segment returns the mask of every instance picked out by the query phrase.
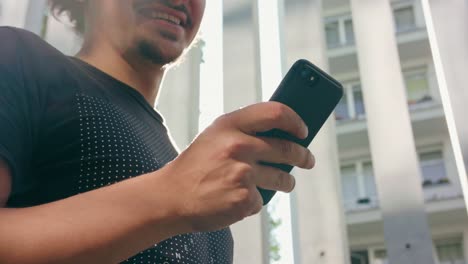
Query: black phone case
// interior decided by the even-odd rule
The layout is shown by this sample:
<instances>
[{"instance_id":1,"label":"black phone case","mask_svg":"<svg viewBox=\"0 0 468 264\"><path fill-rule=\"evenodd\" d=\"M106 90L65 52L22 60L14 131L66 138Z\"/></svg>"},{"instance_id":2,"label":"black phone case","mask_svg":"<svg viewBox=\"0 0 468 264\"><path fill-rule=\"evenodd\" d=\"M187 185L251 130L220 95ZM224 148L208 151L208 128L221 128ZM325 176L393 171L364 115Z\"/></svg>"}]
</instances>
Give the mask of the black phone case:
<instances>
[{"instance_id":1,"label":"black phone case","mask_svg":"<svg viewBox=\"0 0 468 264\"><path fill-rule=\"evenodd\" d=\"M301 140L296 138L281 130L275 129L266 132L258 133L258 136L264 136L281 138L293 141L305 147L309 145L333 111L339 102L343 95L343 88L341 84L309 61L302 59L294 63L270 99L270 101L275 101L283 103L293 109L304 121L308 127L309 131L308 138ZM263 204L266 205L272 198L276 192L274 191L258 188L263 199ZM294 166L283 164L262 163L264 164L278 168L289 173Z\"/></svg>"}]
</instances>

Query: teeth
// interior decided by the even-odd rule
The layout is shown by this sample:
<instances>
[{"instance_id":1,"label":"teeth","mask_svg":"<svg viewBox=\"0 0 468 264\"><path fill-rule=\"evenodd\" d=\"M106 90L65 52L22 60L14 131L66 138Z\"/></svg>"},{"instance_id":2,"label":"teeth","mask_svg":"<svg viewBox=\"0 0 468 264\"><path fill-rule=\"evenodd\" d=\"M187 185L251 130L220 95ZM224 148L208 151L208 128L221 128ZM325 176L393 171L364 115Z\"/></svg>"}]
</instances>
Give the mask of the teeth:
<instances>
[{"instance_id":1,"label":"teeth","mask_svg":"<svg viewBox=\"0 0 468 264\"><path fill-rule=\"evenodd\" d=\"M162 19L171 22L175 24L180 25L181 21L180 19L174 16L170 15L169 14L157 11L152 11L151 14L151 18L156 19Z\"/></svg>"}]
</instances>

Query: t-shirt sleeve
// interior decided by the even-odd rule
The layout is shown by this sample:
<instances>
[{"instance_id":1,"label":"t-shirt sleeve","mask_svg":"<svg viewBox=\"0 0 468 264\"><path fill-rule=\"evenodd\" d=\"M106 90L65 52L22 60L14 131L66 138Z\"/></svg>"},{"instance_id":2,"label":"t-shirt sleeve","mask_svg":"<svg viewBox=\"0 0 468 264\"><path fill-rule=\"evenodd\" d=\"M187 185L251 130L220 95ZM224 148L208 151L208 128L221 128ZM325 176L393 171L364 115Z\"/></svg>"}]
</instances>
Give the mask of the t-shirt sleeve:
<instances>
[{"instance_id":1,"label":"t-shirt sleeve","mask_svg":"<svg viewBox=\"0 0 468 264\"><path fill-rule=\"evenodd\" d=\"M34 138L34 108L35 103L33 101L34 93L26 88L24 84L23 73L24 69L21 54L21 42L16 29L5 27L0 27L0 157L8 163L12 176L12 194L18 193L26 190L32 183L30 168L31 167Z\"/></svg>"}]
</instances>

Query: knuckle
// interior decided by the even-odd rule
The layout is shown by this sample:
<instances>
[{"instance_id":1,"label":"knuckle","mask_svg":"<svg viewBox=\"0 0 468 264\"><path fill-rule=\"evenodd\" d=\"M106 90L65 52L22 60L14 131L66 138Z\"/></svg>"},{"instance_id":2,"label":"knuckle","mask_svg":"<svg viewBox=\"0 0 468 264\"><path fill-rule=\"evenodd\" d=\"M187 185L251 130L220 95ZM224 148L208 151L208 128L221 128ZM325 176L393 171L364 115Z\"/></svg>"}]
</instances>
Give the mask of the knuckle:
<instances>
[{"instance_id":1,"label":"knuckle","mask_svg":"<svg viewBox=\"0 0 468 264\"><path fill-rule=\"evenodd\" d=\"M281 153L287 155L291 154L293 150L293 143L290 142L285 140L279 140L279 145Z\"/></svg>"},{"instance_id":2,"label":"knuckle","mask_svg":"<svg viewBox=\"0 0 468 264\"><path fill-rule=\"evenodd\" d=\"M232 201L232 207L233 207L242 211L244 211L247 206L246 205L248 204L250 197L250 191L246 188L240 188L236 193Z\"/></svg>"},{"instance_id":3,"label":"knuckle","mask_svg":"<svg viewBox=\"0 0 468 264\"><path fill-rule=\"evenodd\" d=\"M237 163L236 166L235 170L236 174L247 176L250 176L252 172L253 169L251 165L246 163Z\"/></svg>"},{"instance_id":4,"label":"knuckle","mask_svg":"<svg viewBox=\"0 0 468 264\"><path fill-rule=\"evenodd\" d=\"M252 214L257 214L262 210L263 206L263 200L258 192L257 195L254 195L254 205L253 209Z\"/></svg>"},{"instance_id":5,"label":"knuckle","mask_svg":"<svg viewBox=\"0 0 468 264\"><path fill-rule=\"evenodd\" d=\"M228 113L224 114L223 114L217 117L213 122L213 124L220 125L225 123L228 118L231 115Z\"/></svg>"},{"instance_id":6,"label":"knuckle","mask_svg":"<svg viewBox=\"0 0 468 264\"><path fill-rule=\"evenodd\" d=\"M259 203L255 206L253 213L253 214L257 214L261 212L260 211L262 210L262 205L263 204Z\"/></svg>"},{"instance_id":7,"label":"knuckle","mask_svg":"<svg viewBox=\"0 0 468 264\"><path fill-rule=\"evenodd\" d=\"M227 144L226 151L227 155L230 156L236 155L242 152L248 147L246 142L243 140L237 137L232 137Z\"/></svg>"},{"instance_id":8,"label":"knuckle","mask_svg":"<svg viewBox=\"0 0 468 264\"><path fill-rule=\"evenodd\" d=\"M286 113L288 109L287 108L286 106L280 103L276 103L271 105L271 108L269 112L269 117L272 121L276 121L281 119Z\"/></svg>"}]
</instances>

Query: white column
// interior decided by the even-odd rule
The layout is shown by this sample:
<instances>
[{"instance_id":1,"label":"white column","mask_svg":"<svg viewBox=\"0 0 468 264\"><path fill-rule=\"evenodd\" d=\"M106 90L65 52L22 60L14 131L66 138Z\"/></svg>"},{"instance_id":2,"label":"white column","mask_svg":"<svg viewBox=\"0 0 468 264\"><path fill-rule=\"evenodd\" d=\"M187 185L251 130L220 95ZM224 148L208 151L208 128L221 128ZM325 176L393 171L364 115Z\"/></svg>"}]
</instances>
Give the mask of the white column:
<instances>
[{"instance_id":1,"label":"white column","mask_svg":"<svg viewBox=\"0 0 468 264\"><path fill-rule=\"evenodd\" d=\"M266 225L267 216L264 209L261 213L247 218L231 226L234 240L234 263L242 263L265 264L269 264L268 255L268 239Z\"/></svg>"},{"instance_id":2,"label":"white column","mask_svg":"<svg viewBox=\"0 0 468 264\"><path fill-rule=\"evenodd\" d=\"M310 171L295 168L292 173L297 177L296 189L291 200L294 234L294 245L296 260L296 264L318 263L323 264L332 264L349 263L349 249L347 241L346 223L341 200L341 189L339 179L339 166L334 117L332 116L325 124L309 148L314 154L317 160L316 167ZM312 0L301 6L303 10L294 10L295 17L288 17L287 28L289 28L287 40L293 40L289 50L297 49L297 42L307 47L307 51L301 51L296 55L300 57L304 56L323 70L328 71L328 61L326 55L326 46L324 38L324 30L321 0ZM288 56L296 59L295 54ZM305 27L298 27L301 23ZM308 28L305 34L303 29Z\"/></svg>"},{"instance_id":3,"label":"white column","mask_svg":"<svg viewBox=\"0 0 468 264\"><path fill-rule=\"evenodd\" d=\"M43 25L43 21L46 9L47 1L48 0L29 0L28 7L25 20L24 28L38 35L40 35Z\"/></svg>"},{"instance_id":4,"label":"white column","mask_svg":"<svg viewBox=\"0 0 468 264\"><path fill-rule=\"evenodd\" d=\"M200 113L199 128L202 130L214 121L215 118L223 114L224 108L223 69L223 1L207 1L204 18L201 27L202 38L204 42L203 45L203 57L201 67L200 94Z\"/></svg>"},{"instance_id":5,"label":"white column","mask_svg":"<svg viewBox=\"0 0 468 264\"><path fill-rule=\"evenodd\" d=\"M253 3L253 13L255 33L256 39L255 44L256 52L255 61L257 77L256 81L257 87L261 88L262 101L268 101L280 82L285 73L286 68L285 51L283 43L284 39L284 0L255 0ZM269 252L270 248L269 239L270 235L274 236L279 246L280 263L294 263L294 255L292 237L292 232L289 195L279 192L278 191L271 201L272 207L267 206L262 210L268 210L273 219L281 219L282 224L273 230L269 230L269 223L266 221L263 222L264 237L263 246L265 253L265 261L269 262Z\"/></svg>"},{"instance_id":6,"label":"white column","mask_svg":"<svg viewBox=\"0 0 468 264\"><path fill-rule=\"evenodd\" d=\"M255 27L251 17L236 21L229 21L224 24L224 61L225 111L230 112L238 109L241 107L261 101L261 89L258 83L259 74L255 64L255 57L258 51L252 44L254 41L254 34L250 31ZM262 213L252 216L231 226L234 239L234 263L241 263L264 264L268 264L268 243L267 216L264 209Z\"/></svg>"},{"instance_id":7,"label":"white column","mask_svg":"<svg viewBox=\"0 0 468 264\"><path fill-rule=\"evenodd\" d=\"M2 15L0 25L6 25L10 26L23 28L24 26L27 11L29 2L29 0L2 0Z\"/></svg>"},{"instance_id":8,"label":"white column","mask_svg":"<svg viewBox=\"0 0 468 264\"><path fill-rule=\"evenodd\" d=\"M391 8L389 0L351 0L352 12L364 98L366 108L368 130L374 169L384 225L384 235L389 257L389 262L401 264L420 263L430 264L434 263L431 237L427 218L424 208L421 178L408 108L406 101L406 96L397 46Z\"/></svg>"},{"instance_id":9,"label":"white column","mask_svg":"<svg viewBox=\"0 0 468 264\"><path fill-rule=\"evenodd\" d=\"M451 140L455 156L458 172L464 195L465 204L468 209L468 184L466 167L468 167L468 123L466 117L466 103L468 99L468 77L467 73L468 67L468 2L465 0L422 0L423 7L435 66L444 109Z\"/></svg>"},{"instance_id":10,"label":"white column","mask_svg":"<svg viewBox=\"0 0 468 264\"><path fill-rule=\"evenodd\" d=\"M181 63L171 68L166 75L163 82L161 93L158 99L157 108L165 118L166 123L169 128L170 133L179 149L182 151L189 145L198 133L199 109L200 69L201 55L201 51L199 47L194 47L186 54Z\"/></svg>"}]
</instances>

